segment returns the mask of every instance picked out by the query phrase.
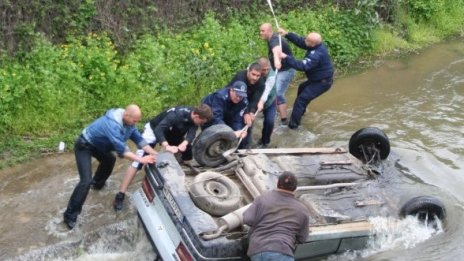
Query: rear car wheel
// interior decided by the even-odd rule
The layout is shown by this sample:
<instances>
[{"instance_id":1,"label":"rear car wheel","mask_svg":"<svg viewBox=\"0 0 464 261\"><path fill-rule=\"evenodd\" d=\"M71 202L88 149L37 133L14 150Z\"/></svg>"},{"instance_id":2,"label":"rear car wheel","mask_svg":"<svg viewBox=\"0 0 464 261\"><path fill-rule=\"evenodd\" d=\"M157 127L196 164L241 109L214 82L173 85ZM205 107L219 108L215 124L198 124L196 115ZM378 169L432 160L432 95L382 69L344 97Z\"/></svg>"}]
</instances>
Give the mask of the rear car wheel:
<instances>
[{"instance_id":1,"label":"rear car wheel","mask_svg":"<svg viewBox=\"0 0 464 261\"><path fill-rule=\"evenodd\" d=\"M222 216L231 212L239 208L241 197L239 187L229 178L217 172L207 171L209 172L204 172L196 176L193 182L190 186L189 193L196 206L208 213L217 216Z\"/></svg>"},{"instance_id":2,"label":"rear car wheel","mask_svg":"<svg viewBox=\"0 0 464 261\"><path fill-rule=\"evenodd\" d=\"M442 221L445 217L446 213L444 205L440 200L434 197L430 196L419 196L411 199L404 204L400 210L400 216L405 217L409 215L416 216L420 221L427 222L433 221L437 218Z\"/></svg>"},{"instance_id":3,"label":"rear car wheel","mask_svg":"<svg viewBox=\"0 0 464 261\"><path fill-rule=\"evenodd\" d=\"M235 147L237 143L237 139L232 129L228 126L224 124L217 124L209 127L202 131L196 139L192 146L193 151L193 155L195 159L200 165L210 167L215 167L225 162L226 160L223 156L223 152L224 152Z\"/></svg>"},{"instance_id":4,"label":"rear car wheel","mask_svg":"<svg viewBox=\"0 0 464 261\"><path fill-rule=\"evenodd\" d=\"M368 127L359 130L352 135L349 142L349 151L352 155L366 163L374 161L382 160L387 158L390 152L390 143L388 138L384 132L379 129L375 127Z\"/></svg>"}]
</instances>

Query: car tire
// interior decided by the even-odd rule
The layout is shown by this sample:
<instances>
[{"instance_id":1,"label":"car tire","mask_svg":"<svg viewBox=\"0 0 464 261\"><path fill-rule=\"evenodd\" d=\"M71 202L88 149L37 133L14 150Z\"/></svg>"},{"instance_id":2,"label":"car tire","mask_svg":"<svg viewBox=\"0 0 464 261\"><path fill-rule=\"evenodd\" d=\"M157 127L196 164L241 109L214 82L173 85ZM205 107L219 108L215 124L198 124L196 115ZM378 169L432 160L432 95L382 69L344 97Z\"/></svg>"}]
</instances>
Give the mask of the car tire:
<instances>
[{"instance_id":1,"label":"car tire","mask_svg":"<svg viewBox=\"0 0 464 261\"><path fill-rule=\"evenodd\" d=\"M210 167L216 167L223 163L227 161L222 154L226 151L233 148L237 145L237 139L235 134L232 129L228 126L224 124L217 124L209 127L202 131L196 139L192 146L193 154L194 158L200 165Z\"/></svg>"},{"instance_id":2,"label":"car tire","mask_svg":"<svg viewBox=\"0 0 464 261\"><path fill-rule=\"evenodd\" d=\"M379 151L379 155L378 155L381 160L386 159L390 153L390 143L388 138L385 133L381 130L375 127L368 127L359 130L352 135L349 142L349 152L354 156L359 159L363 161L369 161L372 156L373 150L371 149L375 149ZM362 149L368 149L364 151L368 154L366 159Z\"/></svg>"},{"instance_id":3,"label":"car tire","mask_svg":"<svg viewBox=\"0 0 464 261\"><path fill-rule=\"evenodd\" d=\"M404 204L400 210L400 216L405 217L409 215L416 216L422 221L428 220L432 219L436 217L442 221L445 217L446 213L444 204L438 199L434 197L430 196L419 196L411 199Z\"/></svg>"},{"instance_id":4,"label":"car tire","mask_svg":"<svg viewBox=\"0 0 464 261\"><path fill-rule=\"evenodd\" d=\"M238 186L229 178L217 172L207 171L196 176L189 188L189 192L193 201L197 207L210 214L216 216L222 216L231 212L239 208L241 198L241 194Z\"/></svg>"}]
</instances>

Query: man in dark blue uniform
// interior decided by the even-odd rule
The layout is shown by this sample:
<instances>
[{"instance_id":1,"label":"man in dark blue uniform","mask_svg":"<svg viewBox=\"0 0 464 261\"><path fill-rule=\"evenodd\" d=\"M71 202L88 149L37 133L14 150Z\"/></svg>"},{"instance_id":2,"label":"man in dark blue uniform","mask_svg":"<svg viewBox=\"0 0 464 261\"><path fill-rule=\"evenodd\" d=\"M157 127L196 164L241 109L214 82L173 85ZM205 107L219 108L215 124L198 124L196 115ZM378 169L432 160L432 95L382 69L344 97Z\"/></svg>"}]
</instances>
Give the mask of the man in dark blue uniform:
<instances>
[{"instance_id":1,"label":"man in dark blue uniform","mask_svg":"<svg viewBox=\"0 0 464 261\"><path fill-rule=\"evenodd\" d=\"M232 128L238 138L245 138L248 133L241 131L245 125L245 122L243 116L248 105L247 94L247 85L242 81L237 81L229 86L210 94L202 99L202 103L210 106L212 110L213 114L212 120L206 123L202 127L203 130L210 126L217 124L225 124ZM246 144L242 142L239 148L245 148Z\"/></svg>"},{"instance_id":2,"label":"man in dark blue uniform","mask_svg":"<svg viewBox=\"0 0 464 261\"><path fill-rule=\"evenodd\" d=\"M302 116L305 112L307 107L311 101L331 88L333 81L333 66L326 46L322 41L320 34L313 32L309 33L306 38L290 32L290 33L279 27L279 33L300 48L307 50L303 60L297 60L291 55L283 53L280 56L292 67L299 71L304 71L308 79L308 80L299 85L296 99L295 100L291 117L288 127L292 129L296 129L300 125Z\"/></svg>"}]
</instances>

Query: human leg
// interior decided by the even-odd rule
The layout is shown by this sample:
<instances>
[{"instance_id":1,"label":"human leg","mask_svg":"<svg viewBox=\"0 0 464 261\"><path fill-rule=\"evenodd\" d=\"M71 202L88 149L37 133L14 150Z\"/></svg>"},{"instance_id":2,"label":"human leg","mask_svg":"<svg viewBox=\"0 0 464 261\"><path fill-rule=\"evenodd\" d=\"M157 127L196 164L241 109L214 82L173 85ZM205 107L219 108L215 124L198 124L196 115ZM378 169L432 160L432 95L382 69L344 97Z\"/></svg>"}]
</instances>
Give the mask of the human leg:
<instances>
[{"instance_id":1,"label":"human leg","mask_svg":"<svg viewBox=\"0 0 464 261\"><path fill-rule=\"evenodd\" d=\"M290 121L289 128L294 129L300 125L302 117L306 111L306 109L310 102L328 90L331 86L331 82L320 82L312 83L307 81L299 85L298 95L295 100Z\"/></svg>"},{"instance_id":2,"label":"human leg","mask_svg":"<svg viewBox=\"0 0 464 261\"><path fill-rule=\"evenodd\" d=\"M276 80L277 102L277 107L282 121L284 124L287 117L287 103L285 95L287 90L290 83L293 79L295 74L295 70L293 69L288 69L290 70L283 71L279 71L276 76Z\"/></svg>"},{"instance_id":3,"label":"human leg","mask_svg":"<svg viewBox=\"0 0 464 261\"><path fill-rule=\"evenodd\" d=\"M111 152L106 152L94 151L94 156L99 162L97 169L93 178L92 185L94 189L98 190L102 189L105 184L107 179L108 179L111 174L115 164L116 159L115 155Z\"/></svg>"},{"instance_id":4,"label":"human leg","mask_svg":"<svg viewBox=\"0 0 464 261\"><path fill-rule=\"evenodd\" d=\"M64 213L64 221L67 225L69 229L72 229L75 225L77 218L81 211L84 203L88 194L92 180L92 170L91 165L92 149L80 136L76 142L74 147L75 153L76 163L78 170L80 180L74 189L68 203L67 208Z\"/></svg>"},{"instance_id":5,"label":"human leg","mask_svg":"<svg viewBox=\"0 0 464 261\"><path fill-rule=\"evenodd\" d=\"M113 204L115 211L119 211L123 209L123 203L127 189L137 172L139 170L144 166L135 160L128 168L122 181L119 190L114 199ZM156 138L152 129L150 123L146 123L144 129L142 136L149 145L154 148L156 144ZM140 149L135 152L139 157L143 157L147 153Z\"/></svg>"},{"instance_id":6,"label":"human leg","mask_svg":"<svg viewBox=\"0 0 464 261\"><path fill-rule=\"evenodd\" d=\"M271 105L263 110L264 117L263 124L262 132L261 141L262 146L266 146L270 143L271 137L274 127L274 121L276 114L276 103L272 103Z\"/></svg>"}]
</instances>

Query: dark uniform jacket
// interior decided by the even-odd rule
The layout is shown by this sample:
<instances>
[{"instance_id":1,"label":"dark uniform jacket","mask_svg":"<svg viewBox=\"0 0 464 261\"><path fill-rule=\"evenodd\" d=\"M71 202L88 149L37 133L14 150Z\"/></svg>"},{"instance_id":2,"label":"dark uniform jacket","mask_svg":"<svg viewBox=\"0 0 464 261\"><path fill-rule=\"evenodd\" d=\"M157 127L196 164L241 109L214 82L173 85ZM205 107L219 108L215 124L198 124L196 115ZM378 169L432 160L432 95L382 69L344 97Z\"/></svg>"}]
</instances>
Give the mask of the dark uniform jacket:
<instances>
[{"instance_id":1,"label":"dark uniform jacket","mask_svg":"<svg viewBox=\"0 0 464 261\"><path fill-rule=\"evenodd\" d=\"M305 38L302 37L290 32L285 37L290 41L299 47L303 49L307 50L304 59L300 61L295 59L293 56L289 56L285 59L290 66L295 69L300 71L304 71L307 77L310 82L316 82L325 79L333 77L333 68L331 60L326 46L322 43L314 47L310 48L306 46L305 42Z\"/></svg>"},{"instance_id":2,"label":"dark uniform jacket","mask_svg":"<svg viewBox=\"0 0 464 261\"><path fill-rule=\"evenodd\" d=\"M247 93L248 105L246 110L245 113L252 112L252 113L256 112L257 108L257 105L264 91L265 87L265 81L264 77L260 77L260 79L254 84L250 84L247 78L247 70L242 70L237 73L229 83L228 86L232 85L234 82L238 81L242 81L246 83L247 87Z\"/></svg>"},{"instance_id":3,"label":"dark uniform jacket","mask_svg":"<svg viewBox=\"0 0 464 261\"><path fill-rule=\"evenodd\" d=\"M210 106L213 113L213 117L212 121L204 125L204 127L210 126L216 124L226 124L234 130L241 130L244 126L243 114L248 104L247 98L243 98L240 102L236 104L231 101L229 94L229 88L223 88L203 98L202 103Z\"/></svg>"},{"instance_id":4,"label":"dark uniform jacket","mask_svg":"<svg viewBox=\"0 0 464 261\"><path fill-rule=\"evenodd\" d=\"M150 126L154 133L158 143L162 144L161 143L167 140L169 144L174 140L187 140L191 144L195 137L196 133L198 127L196 126L191 118L191 114L193 110L193 107L179 106L177 107L170 108L153 118L150 122ZM185 136L185 139L182 138Z\"/></svg>"}]
</instances>

